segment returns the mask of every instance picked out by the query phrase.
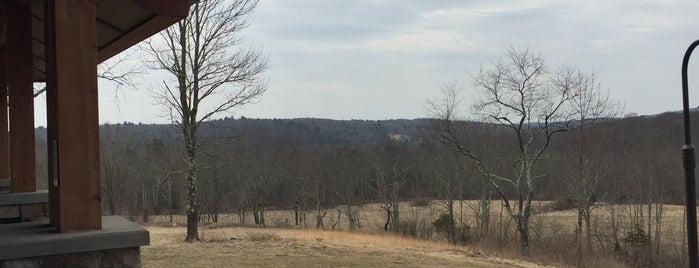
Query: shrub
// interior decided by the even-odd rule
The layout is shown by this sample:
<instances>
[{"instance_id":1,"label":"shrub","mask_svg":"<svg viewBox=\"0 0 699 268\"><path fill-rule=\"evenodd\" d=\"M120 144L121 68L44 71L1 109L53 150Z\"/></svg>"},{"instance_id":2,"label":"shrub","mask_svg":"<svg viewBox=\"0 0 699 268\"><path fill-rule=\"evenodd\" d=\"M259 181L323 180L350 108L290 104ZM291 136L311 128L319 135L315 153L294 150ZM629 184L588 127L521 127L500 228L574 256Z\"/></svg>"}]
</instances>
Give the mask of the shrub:
<instances>
[{"instance_id":1,"label":"shrub","mask_svg":"<svg viewBox=\"0 0 699 268\"><path fill-rule=\"evenodd\" d=\"M247 241L248 240L254 242L276 241L282 240L280 239L282 238L275 234L270 233L258 232L251 232L246 234Z\"/></svg>"},{"instance_id":2,"label":"shrub","mask_svg":"<svg viewBox=\"0 0 699 268\"><path fill-rule=\"evenodd\" d=\"M636 247L636 248L649 246L651 244L651 240L650 236L639 224L635 224L633 230L626 233L626 236L622 239L627 246Z\"/></svg>"},{"instance_id":3,"label":"shrub","mask_svg":"<svg viewBox=\"0 0 699 268\"><path fill-rule=\"evenodd\" d=\"M444 237L448 240L453 243L465 242L470 239L470 226L461 223L458 227L455 223L452 216L447 213L441 213L437 219L433 220L432 224L436 232Z\"/></svg>"},{"instance_id":4,"label":"shrub","mask_svg":"<svg viewBox=\"0 0 699 268\"><path fill-rule=\"evenodd\" d=\"M433 230L432 226L429 221L424 218L419 219L415 218L414 220L405 221L401 221L399 229L401 233L415 238L421 239L428 240L432 239L433 234Z\"/></svg>"},{"instance_id":5,"label":"shrub","mask_svg":"<svg viewBox=\"0 0 699 268\"><path fill-rule=\"evenodd\" d=\"M651 240L650 236L639 224L635 224L633 229L627 232L624 238L622 238L627 250L622 252L622 256L626 258L626 261L634 267L649 267L652 261L651 246Z\"/></svg>"}]
</instances>

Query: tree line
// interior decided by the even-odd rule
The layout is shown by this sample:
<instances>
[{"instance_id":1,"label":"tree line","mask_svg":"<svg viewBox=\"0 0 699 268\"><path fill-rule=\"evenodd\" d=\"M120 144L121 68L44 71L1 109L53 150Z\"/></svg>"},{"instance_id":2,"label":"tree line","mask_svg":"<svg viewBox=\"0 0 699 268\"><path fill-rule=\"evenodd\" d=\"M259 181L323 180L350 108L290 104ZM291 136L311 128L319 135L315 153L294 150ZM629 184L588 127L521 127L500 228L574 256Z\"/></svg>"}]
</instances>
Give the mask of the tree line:
<instances>
[{"instance_id":1,"label":"tree line","mask_svg":"<svg viewBox=\"0 0 699 268\"><path fill-rule=\"evenodd\" d=\"M290 125L302 124L295 120L239 119L229 118L218 122L233 121L246 125L245 130L212 126L211 136L204 136L198 178L200 221L216 222L223 213L237 215L244 221L252 215L253 221L245 224L270 225L265 219L265 211L283 209L297 211L292 225L325 228L323 220L331 209L340 208L344 217L350 220L349 230L359 227L358 206L369 203L380 203L385 212L385 230L401 232L400 201L440 200L446 204L449 223L454 223L454 203L459 199L481 200L481 212L490 210L489 201L500 200L477 169L465 162L459 154L443 144L433 130L439 123L438 119L401 120L396 128L385 128L392 123L383 122L382 132L412 133L407 140L391 140L387 136L380 141L344 143L328 143L326 137L309 142L305 131L313 128L313 119L302 120L306 126L289 130ZM594 169L605 174L593 184L585 184L573 179L571 175L579 163L579 136L575 131L565 132L552 142L549 150L537 168L539 174L532 200L555 200L569 208L583 211L579 222L580 240L590 245L594 237L584 235L594 204L632 204L649 203L682 204L684 199L679 147L681 132L681 114L671 112L659 115L605 120L589 130L595 135L586 141L586 147L592 151L590 159L602 159L594 163ZM141 221L148 221L150 215L175 215L185 213L184 165L182 142L170 136L145 137L138 133L157 133L148 128L166 129L163 125L136 125L128 124L101 125L102 198L104 213L125 215ZM517 157L516 143L506 142L506 134L494 124L462 121L469 142L485 149L489 153L482 158L492 163L492 172L511 175L513 162ZM356 128L353 124L373 124L377 121L336 121L318 120L328 129L336 129L338 134ZM46 185L46 154L37 149L37 173L41 184ZM472 230L487 235L490 213L481 213L476 226L471 226ZM46 141L38 134L36 147L41 148ZM516 196L516 189L504 189L506 195ZM449 224L447 230L456 236L455 224ZM643 231L648 233L650 220L645 220ZM374 133L375 129L367 128L366 133Z\"/></svg>"}]
</instances>

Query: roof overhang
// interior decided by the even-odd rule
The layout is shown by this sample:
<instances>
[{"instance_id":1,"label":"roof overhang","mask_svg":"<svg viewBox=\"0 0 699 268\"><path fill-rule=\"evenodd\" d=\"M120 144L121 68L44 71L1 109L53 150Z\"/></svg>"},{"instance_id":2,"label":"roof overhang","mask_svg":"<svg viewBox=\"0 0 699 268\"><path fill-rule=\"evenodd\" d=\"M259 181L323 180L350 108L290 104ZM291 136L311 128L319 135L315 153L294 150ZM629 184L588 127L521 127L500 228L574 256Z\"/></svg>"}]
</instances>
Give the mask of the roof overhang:
<instances>
[{"instance_id":1,"label":"roof overhang","mask_svg":"<svg viewBox=\"0 0 699 268\"><path fill-rule=\"evenodd\" d=\"M103 62L119 53L157 33L187 16L189 4L187 0L96 0L97 8L97 14L96 18L97 24L97 55L98 63ZM43 81L45 76L45 50L44 21L44 0L14 0L20 2L31 2L32 10L33 64L35 81ZM6 42L5 11L5 2L0 2L0 22L3 30L0 34L0 47Z\"/></svg>"}]
</instances>

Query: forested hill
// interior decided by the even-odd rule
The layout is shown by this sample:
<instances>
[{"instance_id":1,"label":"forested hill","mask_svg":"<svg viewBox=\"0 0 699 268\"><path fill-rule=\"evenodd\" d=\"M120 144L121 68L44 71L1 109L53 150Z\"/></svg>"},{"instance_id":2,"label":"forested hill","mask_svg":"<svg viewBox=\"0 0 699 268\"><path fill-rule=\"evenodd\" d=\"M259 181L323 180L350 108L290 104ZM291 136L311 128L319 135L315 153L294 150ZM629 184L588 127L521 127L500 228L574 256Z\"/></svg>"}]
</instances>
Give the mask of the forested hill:
<instances>
[{"instance_id":1,"label":"forested hill","mask_svg":"<svg viewBox=\"0 0 699 268\"><path fill-rule=\"evenodd\" d=\"M287 119L251 119L242 117L238 119L228 118L210 121L203 124L200 129L200 137L224 137L239 138L249 136L264 137L270 140L289 142L302 146L349 145L384 143L391 140L411 143L419 141L425 127L431 125L431 119L363 120L336 120L309 118ZM108 136L117 141L144 143L157 139L168 141L182 140L177 126L161 124L146 124L125 122L117 124L106 124L99 127L102 138ZM46 129L41 127L36 129L37 139L46 140ZM250 139L243 139L248 144L254 142Z\"/></svg>"},{"instance_id":2,"label":"forested hill","mask_svg":"<svg viewBox=\"0 0 699 268\"><path fill-rule=\"evenodd\" d=\"M391 141L397 141L416 144L425 137L426 130L436 125L434 119L353 120L340 120L309 118L283 119L255 119L242 117L237 119L229 118L214 120L202 124L199 135L204 138L219 137L227 137L242 140L247 144L266 141L289 142L299 146L354 145L365 144L379 144ZM607 121L603 124L608 128L615 129L618 135L629 135L627 139L636 139L639 134L643 133L647 136L657 137L662 140L675 141L679 144L681 140L681 125L682 114L678 112L666 112L660 114L630 117ZM181 134L176 126L164 124L147 124L127 122L115 124L105 124L100 126L101 137L107 137L118 142L147 143L156 139L168 142L181 141ZM46 140L46 128L40 126L36 131L36 135L39 140ZM698 109L693 109L693 126L699 126L699 113ZM250 140L243 137L256 137ZM699 135L699 130L693 132Z\"/></svg>"},{"instance_id":3,"label":"forested hill","mask_svg":"<svg viewBox=\"0 0 699 268\"><path fill-rule=\"evenodd\" d=\"M289 208L302 198L309 198L310 190L322 183L328 193L351 192L353 202L370 202L381 199L372 186L377 180L388 177L401 181L400 199L444 198L443 178L450 178L449 189L455 188L467 199L479 199L483 186L481 177L463 156L430 138L435 121L428 119L370 121L364 120L290 119L227 119L210 121L200 127L200 141L206 144L201 149L200 166L215 167L200 170L203 197L222 199L204 200L206 204L218 204L223 211L244 208L254 200L263 200L266 207ZM577 131L564 132L554 138L536 172L542 175L537 180L534 198L540 200L568 199L573 191L561 191L563 186L575 185L570 166L580 162L578 156L581 148L586 148L586 154L605 175L595 186L595 198L601 201L620 203L644 202L661 198L664 203L681 203L684 197L681 162L682 130L682 114L675 111L651 116L641 116L602 121L588 132L590 138L583 141ZM161 175L184 169L181 136L175 126L123 123L102 125L99 130L102 146L100 151L103 168L103 184L115 187L113 193L104 193L106 209L117 211L125 210L136 212L143 210L142 205L124 200L145 200L133 187L150 187L162 192ZM508 129L495 128L476 123L462 124L467 131L457 134L489 164L493 173L513 176L513 162L518 160L516 143ZM47 184L47 158L45 149L37 149L37 175L40 188ZM182 180L176 180L172 201L183 205ZM38 128L37 148L46 148L46 128ZM341 196L331 194L323 205L332 206L342 203ZM156 212L175 205L158 203L153 205ZM699 126L699 113L694 112L692 125ZM401 170L401 174L385 175L391 170ZM694 138L699 141L699 129ZM506 194L513 194L509 187Z\"/></svg>"}]
</instances>

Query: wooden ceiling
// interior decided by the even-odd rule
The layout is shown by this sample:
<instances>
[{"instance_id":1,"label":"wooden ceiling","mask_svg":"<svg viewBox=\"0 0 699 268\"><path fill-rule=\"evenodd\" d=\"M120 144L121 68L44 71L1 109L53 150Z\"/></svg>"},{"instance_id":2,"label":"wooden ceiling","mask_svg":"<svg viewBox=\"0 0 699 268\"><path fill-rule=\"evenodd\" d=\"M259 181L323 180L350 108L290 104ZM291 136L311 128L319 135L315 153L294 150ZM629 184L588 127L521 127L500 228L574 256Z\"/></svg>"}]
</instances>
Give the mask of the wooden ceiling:
<instances>
[{"instance_id":1,"label":"wooden ceiling","mask_svg":"<svg viewBox=\"0 0 699 268\"><path fill-rule=\"evenodd\" d=\"M187 0L96 0L97 10L97 43L98 62L102 62L110 58L132 46L164 29L183 18L187 15L188 9ZM32 8L33 64L35 81L43 81L45 76L44 17L44 0L14 0L16 1L31 4ZM0 21L3 30L0 36L0 45L4 45L6 39L5 12L5 5L3 1L0 5Z\"/></svg>"}]
</instances>

